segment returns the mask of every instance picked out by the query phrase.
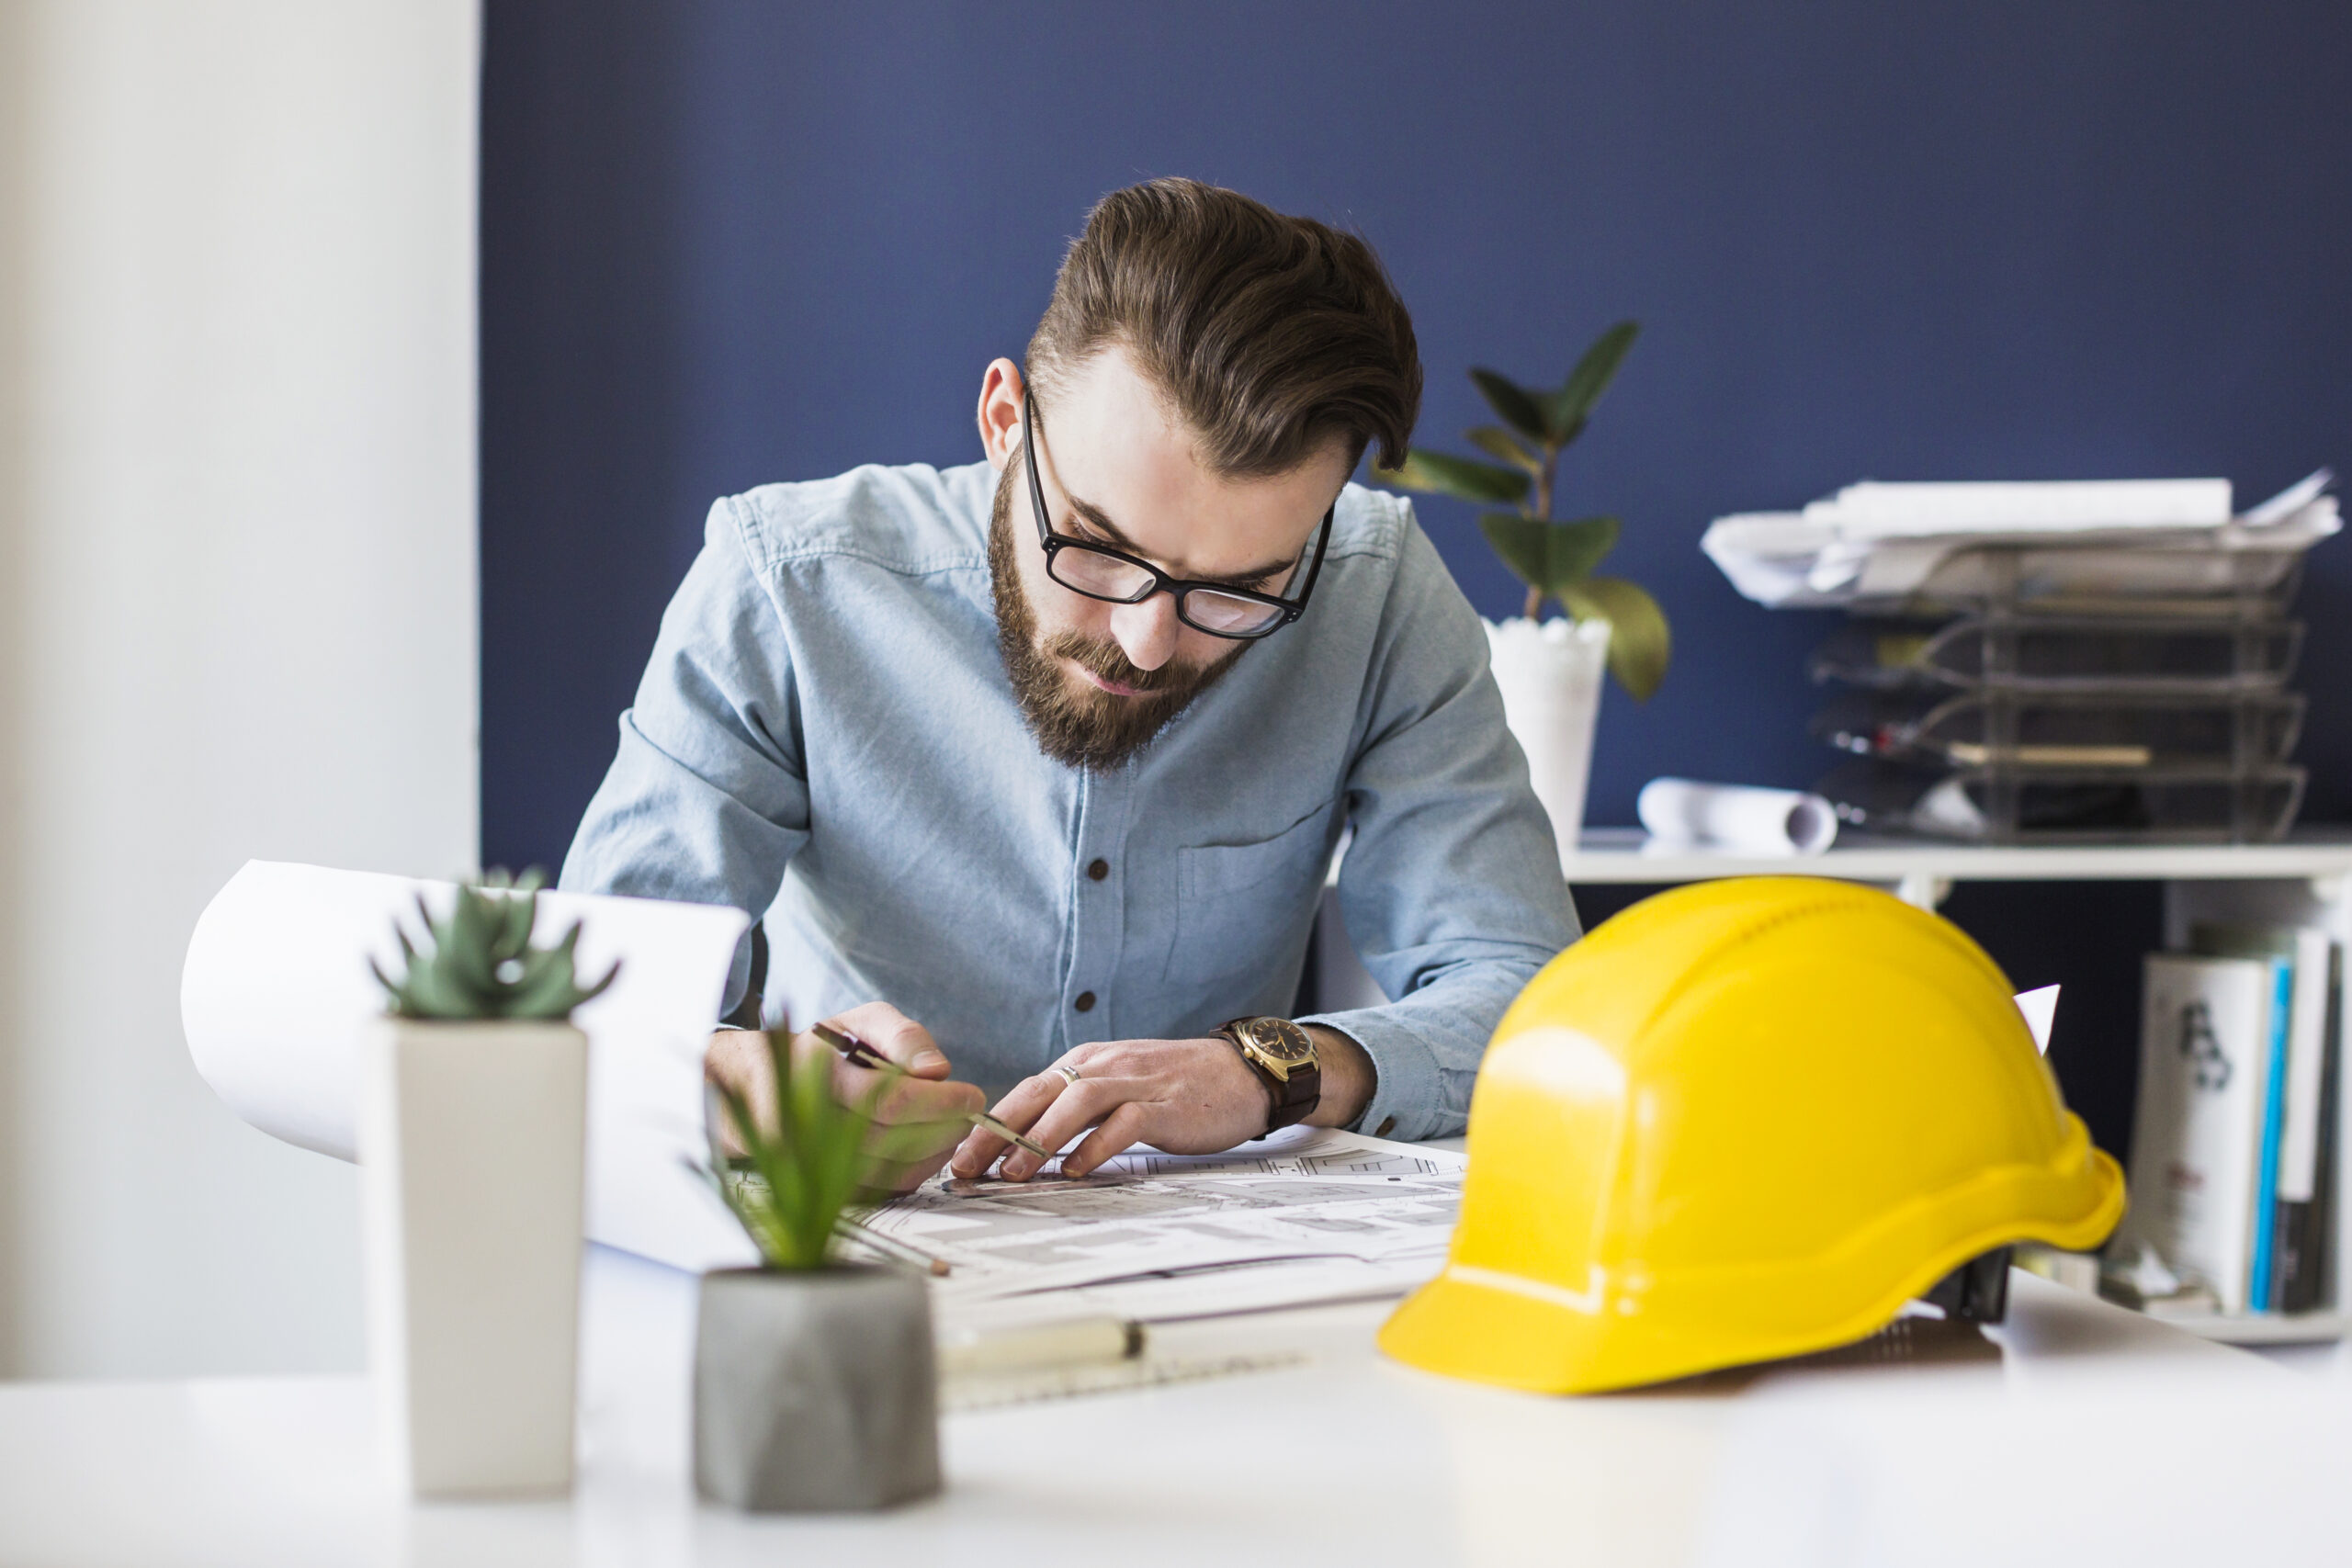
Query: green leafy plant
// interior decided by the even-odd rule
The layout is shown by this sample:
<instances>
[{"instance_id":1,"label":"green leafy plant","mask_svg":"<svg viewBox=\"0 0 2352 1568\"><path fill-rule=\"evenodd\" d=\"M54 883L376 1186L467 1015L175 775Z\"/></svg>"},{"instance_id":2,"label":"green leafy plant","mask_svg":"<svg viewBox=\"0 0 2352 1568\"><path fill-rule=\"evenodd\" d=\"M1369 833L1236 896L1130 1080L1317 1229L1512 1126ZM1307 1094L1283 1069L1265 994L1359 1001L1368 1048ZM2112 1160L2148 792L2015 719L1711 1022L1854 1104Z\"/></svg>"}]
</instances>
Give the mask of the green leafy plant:
<instances>
[{"instance_id":1,"label":"green leafy plant","mask_svg":"<svg viewBox=\"0 0 2352 1568\"><path fill-rule=\"evenodd\" d=\"M617 962L601 979L583 988L578 983L574 951L582 927L576 921L552 948L531 945L542 875L534 870L516 882L495 871L479 884L459 886L447 916L436 921L421 896L416 906L431 947L420 953L405 929L395 926L404 970L396 982L371 957L368 966L388 994L391 1016L420 1020L564 1020L579 1006L603 993L617 978Z\"/></svg>"},{"instance_id":2,"label":"green leafy plant","mask_svg":"<svg viewBox=\"0 0 2352 1568\"><path fill-rule=\"evenodd\" d=\"M1482 532L1501 560L1527 587L1525 615L1539 619L1545 601L1557 602L1577 623L1597 617L1610 624L1609 664L1613 676L1629 694L1645 702L1661 685L1670 659L1670 631L1661 608L1646 591L1623 578L1597 576L1594 570L1618 542L1623 524L1614 514L1555 521L1552 515L1559 456L1584 432L1593 409L1614 378L1640 331L1630 320L1609 328L1589 347L1561 387L1547 391L1526 389L1488 368L1473 368L1469 378L1504 423L1470 429L1465 438L1499 464L1413 447L1399 468L1374 470L1381 482L1479 502L1516 505L1517 512L1487 513L1479 519Z\"/></svg>"},{"instance_id":3,"label":"green leafy plant","mask_svg":"<svg viewBox=\"0 0 2352 1568\"><path fill-rule=\"evenodd\" d=\"M762 1030L773 1071L773 1114L763 1119L738 1087L714 1078L711 1086L743 1154L730 1162L714 1146L707 1176L772 1269L808 1270L826 1266L843 1211L866 1190L882 1157L868 1145L876 1102L899 1075L896 1068L884 1068L871 1090L855 1104L843 1104L833 1092L829 1051L812 1051L797 1060L787 1027Z\"/></svg>"}]
</instances>

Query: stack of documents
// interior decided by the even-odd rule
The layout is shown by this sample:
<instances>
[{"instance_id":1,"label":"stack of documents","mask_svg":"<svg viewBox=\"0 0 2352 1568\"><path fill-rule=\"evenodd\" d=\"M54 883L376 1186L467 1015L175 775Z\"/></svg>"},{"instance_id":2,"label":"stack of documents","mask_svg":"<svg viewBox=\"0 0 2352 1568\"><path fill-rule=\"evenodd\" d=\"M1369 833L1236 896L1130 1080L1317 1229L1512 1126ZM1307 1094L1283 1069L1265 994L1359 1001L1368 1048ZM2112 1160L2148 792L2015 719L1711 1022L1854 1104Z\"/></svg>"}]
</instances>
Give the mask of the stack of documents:
<instances>
[{"instance_id":1,"label":"stack of documents","mask_svg":"<svg viewBox=\"0 0 2352 1568\"><path fill-rule=\"evenodd\" d=\"M1248 1316L1295 1307L1397 1299L1441 1271L1460 1204L1464 1162L1461 1154L1325 1129L1296 1128L1224 1154L1189 1157L1140 1149L1114 1158L1083 1179L1063 1179L1054 1166L1028 1183L937 1177L915 1191L855 1216L855 1233L873 1254L931 1267L935 1323L944 1344L1094 1319L1149 1327Z\"/></svg>"},{"instance_id":2,"label":"stack of documents","mask_svg":"<svg viewBox=\"0 0 2352 1568\"><path fill-rule=\"evenodd\" d=\"M1848 827L1986 841L2263 840L2283 836L2300 809L2306 776L2288 760L2301 728L2303 701L2285 688L2301 653L2303 626L2288 615L2304 552L2342 527L2324 468L2256 507L2236 514L2226 479L1962 484L1857 483L1797 513L1728 515L1711 525L1702 546L1745 596L1772 608L1843 608L1860 618L1815 652L1813 680L1843 688L1813 719L1815 737L1857 757L1815 784Z\"/></svg>"},{"instance_id":3,"label":"stack of documents","mask_svg":"<svg viewBox=\"0 0 2352 1568\"><path fill-rule=\"evenodd\" d=\"M1992 483L1857 483L1797 513L1737 513L1717 519L1703 535L1701 547L1744 596L1772 608L1839 608L1891 614L1927 607L1964 608L2000 590L1999 573L2013 569L2018 580L2013 591L2026 599L2176 599L2275 591L2290 578L2303 550L2341 530L2338 502L2324 492L2333 477L2324 468L2242 515L2232 515L2230 481L2218 479Z\"/></svg>"}]
</instances>

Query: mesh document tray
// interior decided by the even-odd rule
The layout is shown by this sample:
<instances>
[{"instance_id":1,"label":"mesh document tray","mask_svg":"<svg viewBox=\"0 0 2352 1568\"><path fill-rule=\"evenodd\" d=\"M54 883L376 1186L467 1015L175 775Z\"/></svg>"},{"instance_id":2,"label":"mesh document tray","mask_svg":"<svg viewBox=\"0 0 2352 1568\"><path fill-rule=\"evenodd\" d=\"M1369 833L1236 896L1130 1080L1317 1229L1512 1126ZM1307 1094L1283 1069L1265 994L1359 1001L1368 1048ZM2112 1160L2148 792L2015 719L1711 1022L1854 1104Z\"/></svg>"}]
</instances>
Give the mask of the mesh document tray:
<instances>
[{"instance_id":1,"label":"mesh document tray","mask_svg":"<svg viewBox=\"0 0 2352 1568\"><path fill-rule=\"evenodd\" d=\"M2047 545L1990 545L1960 549L1949 555L1901 604L1887 604L1878 613L1936 615L2001 611L2031 615L2172 616L2230 619L2282 617L2299 585L2306 545L2270 547L2220 547L2199 536L2165 546L2086 541Z\"/></svg>"},{"instance_id":2,"label":"mesh document tray","mask_svg":"<svg viewBox=\"0 0 2352 1568\"><path fill-rule=\"evenodd\" d=\"M1840 682L1878 689L1933 687L2091 693L2206 693L2275 690L2290 675L2300 652L2303 627L2298 621L2203 622L2165 618L1971 616L1939 626L1863 620L1843 627L1815 650L1808 670L1815 682Z\"/></svg>"},{"instance_id":3,"label":"mesh document tray","mask_svg":"<svg viewBox=\"0 0 2352 1568\"><path fill-rule=\"evenodd\" d=\"M2283 838L2300 808L2306 781L2304 769L2286 764L2240 772L2225 769L2159 769L1941 770L1871 758L1856 759L1830 771L1815 787L1832 803L1842 821L1870 831L1995 843L2199 842L2263 842Z\"/></svg>"},{"instance_id":4,"label":"mesh document tray","mask_svg":"<svg viewBox=\"0 0 2352 1568\"><path fill-rule=\"evenodd\" d=\"M1809 729L1815 738L1841 750L1941 766L2155 770L2256 767L2286 761L2300 737L2306 699L2292 693L2108 694L1901 689L1840 691L1814 716Z\"/></svg>"}]
</instances>

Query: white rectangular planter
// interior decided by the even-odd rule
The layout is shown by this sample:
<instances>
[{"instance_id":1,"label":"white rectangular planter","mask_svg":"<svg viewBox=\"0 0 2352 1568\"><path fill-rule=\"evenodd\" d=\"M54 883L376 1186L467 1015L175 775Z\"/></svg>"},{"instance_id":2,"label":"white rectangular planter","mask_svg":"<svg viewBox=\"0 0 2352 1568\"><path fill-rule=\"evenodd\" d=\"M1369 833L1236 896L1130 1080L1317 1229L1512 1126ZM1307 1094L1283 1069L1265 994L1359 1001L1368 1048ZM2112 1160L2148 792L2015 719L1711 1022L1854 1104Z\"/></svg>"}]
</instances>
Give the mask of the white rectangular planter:
<instances>
[{"instance_id":1,"label":"white rectangular planter","mask_svg":"<svg viewBox=\"0 0 2352 1568\"><path fill-rule=\"evenodd\" d=\"M443 1022L384 1019L369 1023L364 1043L358 1134L369 1342L389 1457L403 1487L420 1496L560 1492L571 1485L582 1209L586 1037L570 1024L520 1021Z\"/></svg>"}]
</instances>

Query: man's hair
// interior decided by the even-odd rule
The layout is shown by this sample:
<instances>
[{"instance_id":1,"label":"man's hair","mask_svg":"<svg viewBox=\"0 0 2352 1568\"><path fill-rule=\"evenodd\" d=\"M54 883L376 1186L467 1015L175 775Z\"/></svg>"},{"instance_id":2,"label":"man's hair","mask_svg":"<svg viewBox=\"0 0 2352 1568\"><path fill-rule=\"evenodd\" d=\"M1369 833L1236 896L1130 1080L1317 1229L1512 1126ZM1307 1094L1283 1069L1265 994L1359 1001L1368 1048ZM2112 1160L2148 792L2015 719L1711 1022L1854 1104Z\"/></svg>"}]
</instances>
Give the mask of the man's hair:
<instances>
[{"instance_id":1,"label":"man's hair","mask_svg":"<svg viewBox=\"0 0 2352 1568\"><path fill-rule=\"evenodd\" d=\"M1098 203L1069 251L1028 351L1029 369L1048 389L1099 349L1121 345L1200 440L1206 461L1221 475L1255 479L1292 471L1334 437L1346 444L1351 468L1375 443L1382 466L1401 465L1419 410L1423 378L1410 318L1374 251L1362 238L1308 219L1281 215L1246 196L1191 180L1169 177L1115 191Z\"/></svg>"}]
</instances>

